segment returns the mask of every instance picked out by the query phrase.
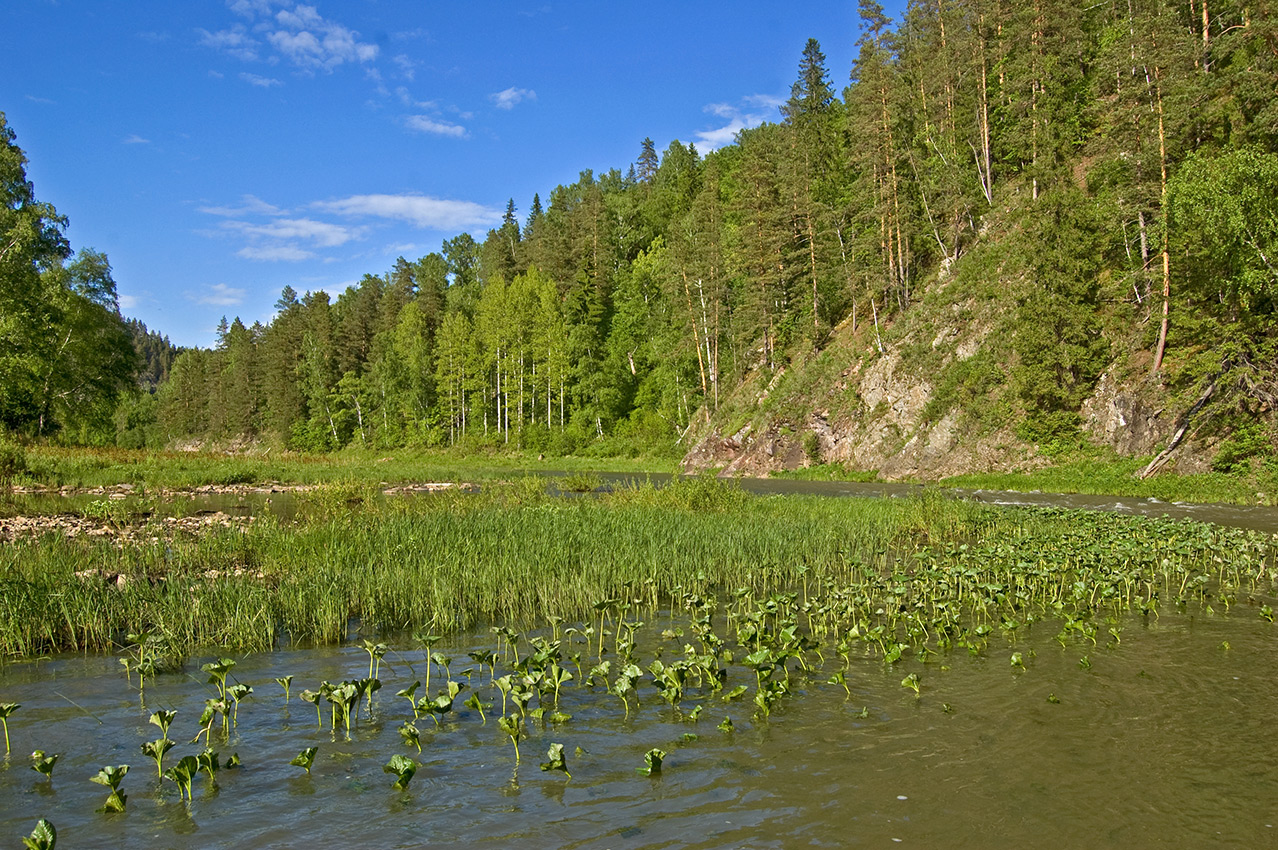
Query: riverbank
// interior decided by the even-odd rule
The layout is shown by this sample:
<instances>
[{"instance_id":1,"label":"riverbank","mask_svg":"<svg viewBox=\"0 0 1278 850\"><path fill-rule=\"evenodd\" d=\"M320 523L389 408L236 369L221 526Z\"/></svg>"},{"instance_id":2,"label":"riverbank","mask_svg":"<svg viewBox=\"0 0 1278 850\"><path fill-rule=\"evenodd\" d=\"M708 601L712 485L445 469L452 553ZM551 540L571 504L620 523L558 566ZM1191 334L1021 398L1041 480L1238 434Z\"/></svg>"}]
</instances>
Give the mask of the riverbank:
<instances>
[{"instance_id":1,"label":"riverbank","mask_svg":"<svg viewBox=\"0 0 1278 850\"><path fill-rule=\"evenodd\" d=\"M1163 473L1142 480L1139 475L1151 458L1069 459L1054 465L1024 472L978 473L951 476L927 483L931 486L965 490L993 490L1029 493L1052 493L1145 498L1184 503L1278 506L1278 467L1259 466L1246 473L1199 472L1195 473ZM877 480L876 473L846 468L838 464L823 464L798 470L773 473L771 477L794 480L872 482Z\"/></svg>"},{"instance_id":2,"label":"riverbank","mask_svg":"<svg viewBox=\"0 0 1278 850\"><path fill-rule=\"evenodd\" d=\"M518 478L530 474L678 474L677 465L671 459L550 457L513 452L460 455L446 451L397 451L386 454L353 450L323 455L291 453L158 452L103 449L34 447L26 450L28 470L14 478L13 492L116 497L170 493L227 493L296 490L321 484L365 485L388 490L442 486ZM1164 473L1142 480L1138 475L1150 459L1114 457L1069 459L1029 472L959 475L917 484L954 489L1125 496L1186 503L1278 506L1278 468L1256 463L1247 473ZM876 482L877 473L832 463L772 474L772 478L790 480Z\"/></svg>"}]
</instances>

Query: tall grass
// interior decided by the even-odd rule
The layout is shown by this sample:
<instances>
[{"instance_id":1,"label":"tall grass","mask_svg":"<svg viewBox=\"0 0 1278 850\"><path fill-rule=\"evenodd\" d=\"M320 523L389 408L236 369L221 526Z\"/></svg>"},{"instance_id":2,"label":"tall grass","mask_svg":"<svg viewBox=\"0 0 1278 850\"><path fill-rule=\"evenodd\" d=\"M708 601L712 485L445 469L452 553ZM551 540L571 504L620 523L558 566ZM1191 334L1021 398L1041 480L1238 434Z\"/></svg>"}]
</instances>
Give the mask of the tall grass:
<instances>
[{"instance_id":1,"label":"tall grass","mask_svg":"<svg viewBox=\"0 0 1278 850\"><path fill-rule=\"evenodd\" d=\"M231 455L219 452L170 452L110 449L35 447L26 450L25 468L13 474L15 484L86 488L131 484L148 490L193 488L205 485L312 484L351 481L388 484L428 481L470 481L545 469L631 472L675 470L669 459L587 458L553 458L545 462L535 455L515 452L468 455L446 450L398 450L387 452L352 449L325 455L310 455L290 452L276 455L267 453Z\"/></svg>"},{"instance_id":2,"label":"tall grass","mask_svg":"<svg viewBox=\"0 0 1278 850\"><path fill-rule=\"evenodd\" d=\"M246 530L219 530L194 539L133 545L89 544L47 537L0 547L0 651L16 657L59 649L110 650L129 633L156 632L181 654L209 644L240 650L264 650L284 640L335 642L345 639L354 620L365 633L460 629L482 622L543 623L552 615L589 622L595 604L607 599L726 592L745 588L757 596L796 586L806 576L829 587L856 586L871 619L885 605L925 604L929 593L951 593L946 577L957 571L1011 587L1030 581L1042 593L1066 594L1077 580L1105 595L1125 581L1183 591L1183 576L1202 574L1255 587L1271 578L1272 541L1261 535L1212 527L1091 514L993 509L931 495L903 501L749 496L731 485L697 479L662 488L635 486L601 498L551 498L538 482L521 482L480 495L446 494L422 499L376 502L351 511L335 505L296 526L265 518Z\"/></svg>"}]
</instances>

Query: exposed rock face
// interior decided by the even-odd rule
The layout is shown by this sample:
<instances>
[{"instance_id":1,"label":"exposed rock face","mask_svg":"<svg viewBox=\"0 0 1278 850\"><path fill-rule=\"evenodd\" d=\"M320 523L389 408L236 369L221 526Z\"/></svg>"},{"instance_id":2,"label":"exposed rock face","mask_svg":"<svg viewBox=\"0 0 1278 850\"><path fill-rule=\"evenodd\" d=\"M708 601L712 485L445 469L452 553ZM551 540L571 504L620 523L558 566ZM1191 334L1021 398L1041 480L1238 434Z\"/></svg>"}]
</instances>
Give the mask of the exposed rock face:
<instances>
[{"instance_id":1,"label":"exposed rock face","mask_svg":"<svg viewBox=\"0 0 1278 850\"><path fill-rule=\"evenodd\" d=\"M1162 408L1148 403L1141 395L1142 387L1118 388L1111 375L1107 372L1100 379L1093 395L1082 405L1081 414L1085 433L1097 442L1108 445L1121 455L1141 455L1153 453L1158 445L1167 439L1174 425L1174 417Z\"/></svg>"},{"instance_id":2,"label":"exposed rock face","mask_svg":"<svg viewBox=\"0 0 1278 850\"><path fill-rule=\"evenodd\" d=\"M858 412L834 417L827 406L812 410L801 422L772 422L757 431L748 426L728 438L713 431L690 451L682 464L687 472L719 467L722 475L764 476L773 470L801 468L810 464L802 435L813 434L821 462L840 462L854 469L875 470L886 480L939 478L973 471L1024 469L1043 463L1006 432L970 438L963 432L959 411L949 411L934 422L924 417L934 389L927 380L903 367L899 353L889 352L862 371L855 365L842 373L829 395L854 392L860 403ZM966 340L960 341L968 356L976 349Z\"/></svg>"}]
</instances>

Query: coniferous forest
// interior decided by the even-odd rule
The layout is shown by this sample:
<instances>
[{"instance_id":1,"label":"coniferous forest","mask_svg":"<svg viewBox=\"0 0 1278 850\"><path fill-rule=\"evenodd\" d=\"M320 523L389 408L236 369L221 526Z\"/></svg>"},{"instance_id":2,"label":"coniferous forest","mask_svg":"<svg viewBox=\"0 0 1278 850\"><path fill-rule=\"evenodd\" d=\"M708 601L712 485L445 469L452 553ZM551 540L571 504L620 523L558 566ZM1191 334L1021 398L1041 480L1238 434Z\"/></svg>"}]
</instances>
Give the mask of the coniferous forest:
<instances>
[{"instance_id":1,"label":"coniferous forest","mask_svg":"<svg viewBox=\"0 0 1278 850\"><path fill-rule=\"evenodd\" d=\"M12 129L4 130L0 236L0 423L30 437L139 446L249 437L299 450L402 446L499 445L566 455L602 441L643 453L680 454L746 384L850 338L871 358L893 345L911 314L973 303L996 323L975 356L930 366L941 403L1001 409L1022 440L1043 441L1078 434L1080 407L1106 371L1126 383L1143 382L1173 408L1208 410L1215 434L1254 433L1278 397L1275 295L1278 291L1278 12L1271 0L913 0L903 21L891 22L873 0L860 0L861 32L852 69L829 68L815 39L804 45L781 121L742 131L734 144L706 154L676 140L663 150L644 138L633 163L509 203L502 223L479 241L462 232L431 254L371 272L337 297L285 287L269 325L223 319L215 348L178 351L159 335L120 317L106 256L86 249L72 258L56 210L35 200Z\"/></svg>"}]
</instances>

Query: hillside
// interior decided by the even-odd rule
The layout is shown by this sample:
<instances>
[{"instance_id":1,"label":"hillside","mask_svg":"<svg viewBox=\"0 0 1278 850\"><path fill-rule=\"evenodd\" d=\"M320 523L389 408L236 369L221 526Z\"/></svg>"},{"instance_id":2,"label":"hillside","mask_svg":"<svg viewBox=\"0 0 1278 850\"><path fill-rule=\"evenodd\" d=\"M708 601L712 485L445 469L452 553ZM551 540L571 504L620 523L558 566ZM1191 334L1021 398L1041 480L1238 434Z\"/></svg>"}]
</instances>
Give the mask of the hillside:
<instances>
[{"instance_id":1,"label":"hillside","mask_svg":"<svg viewBox=\"0 0 1278 850\"><path fill-rule=\"evenodd\" d=\"M413 447L555 455L685 458L685 466L753 473L825 460L889 478L929 478L966 471L1026 469L1079 450L1145 456L1167 448L1158 468L1244 470L1275 457L1273 410L1278 398L1278 21L1267 3L1100 3L1084 7L1061 0L917 2L899 23L865 0L857 55L840 94L815 39L805 44L780 121L740 130L733 143L706 153L675 140L662 153L646 138L634 163L536 194L522 217L511 199L502 223L480 239L463 232L417 260L401 258L336 295L284 287L267 324L223 318L215 347L176 353L155 395L129 398L113 419L59 430L77 411L9 404L0 420L22 435L90 438L134 447L255 443L305 452ZM40 380L39 357L15 349L31 394ZM41 277L38 257L23 269L28 280Z\"/></svg>"}]
</instances>

